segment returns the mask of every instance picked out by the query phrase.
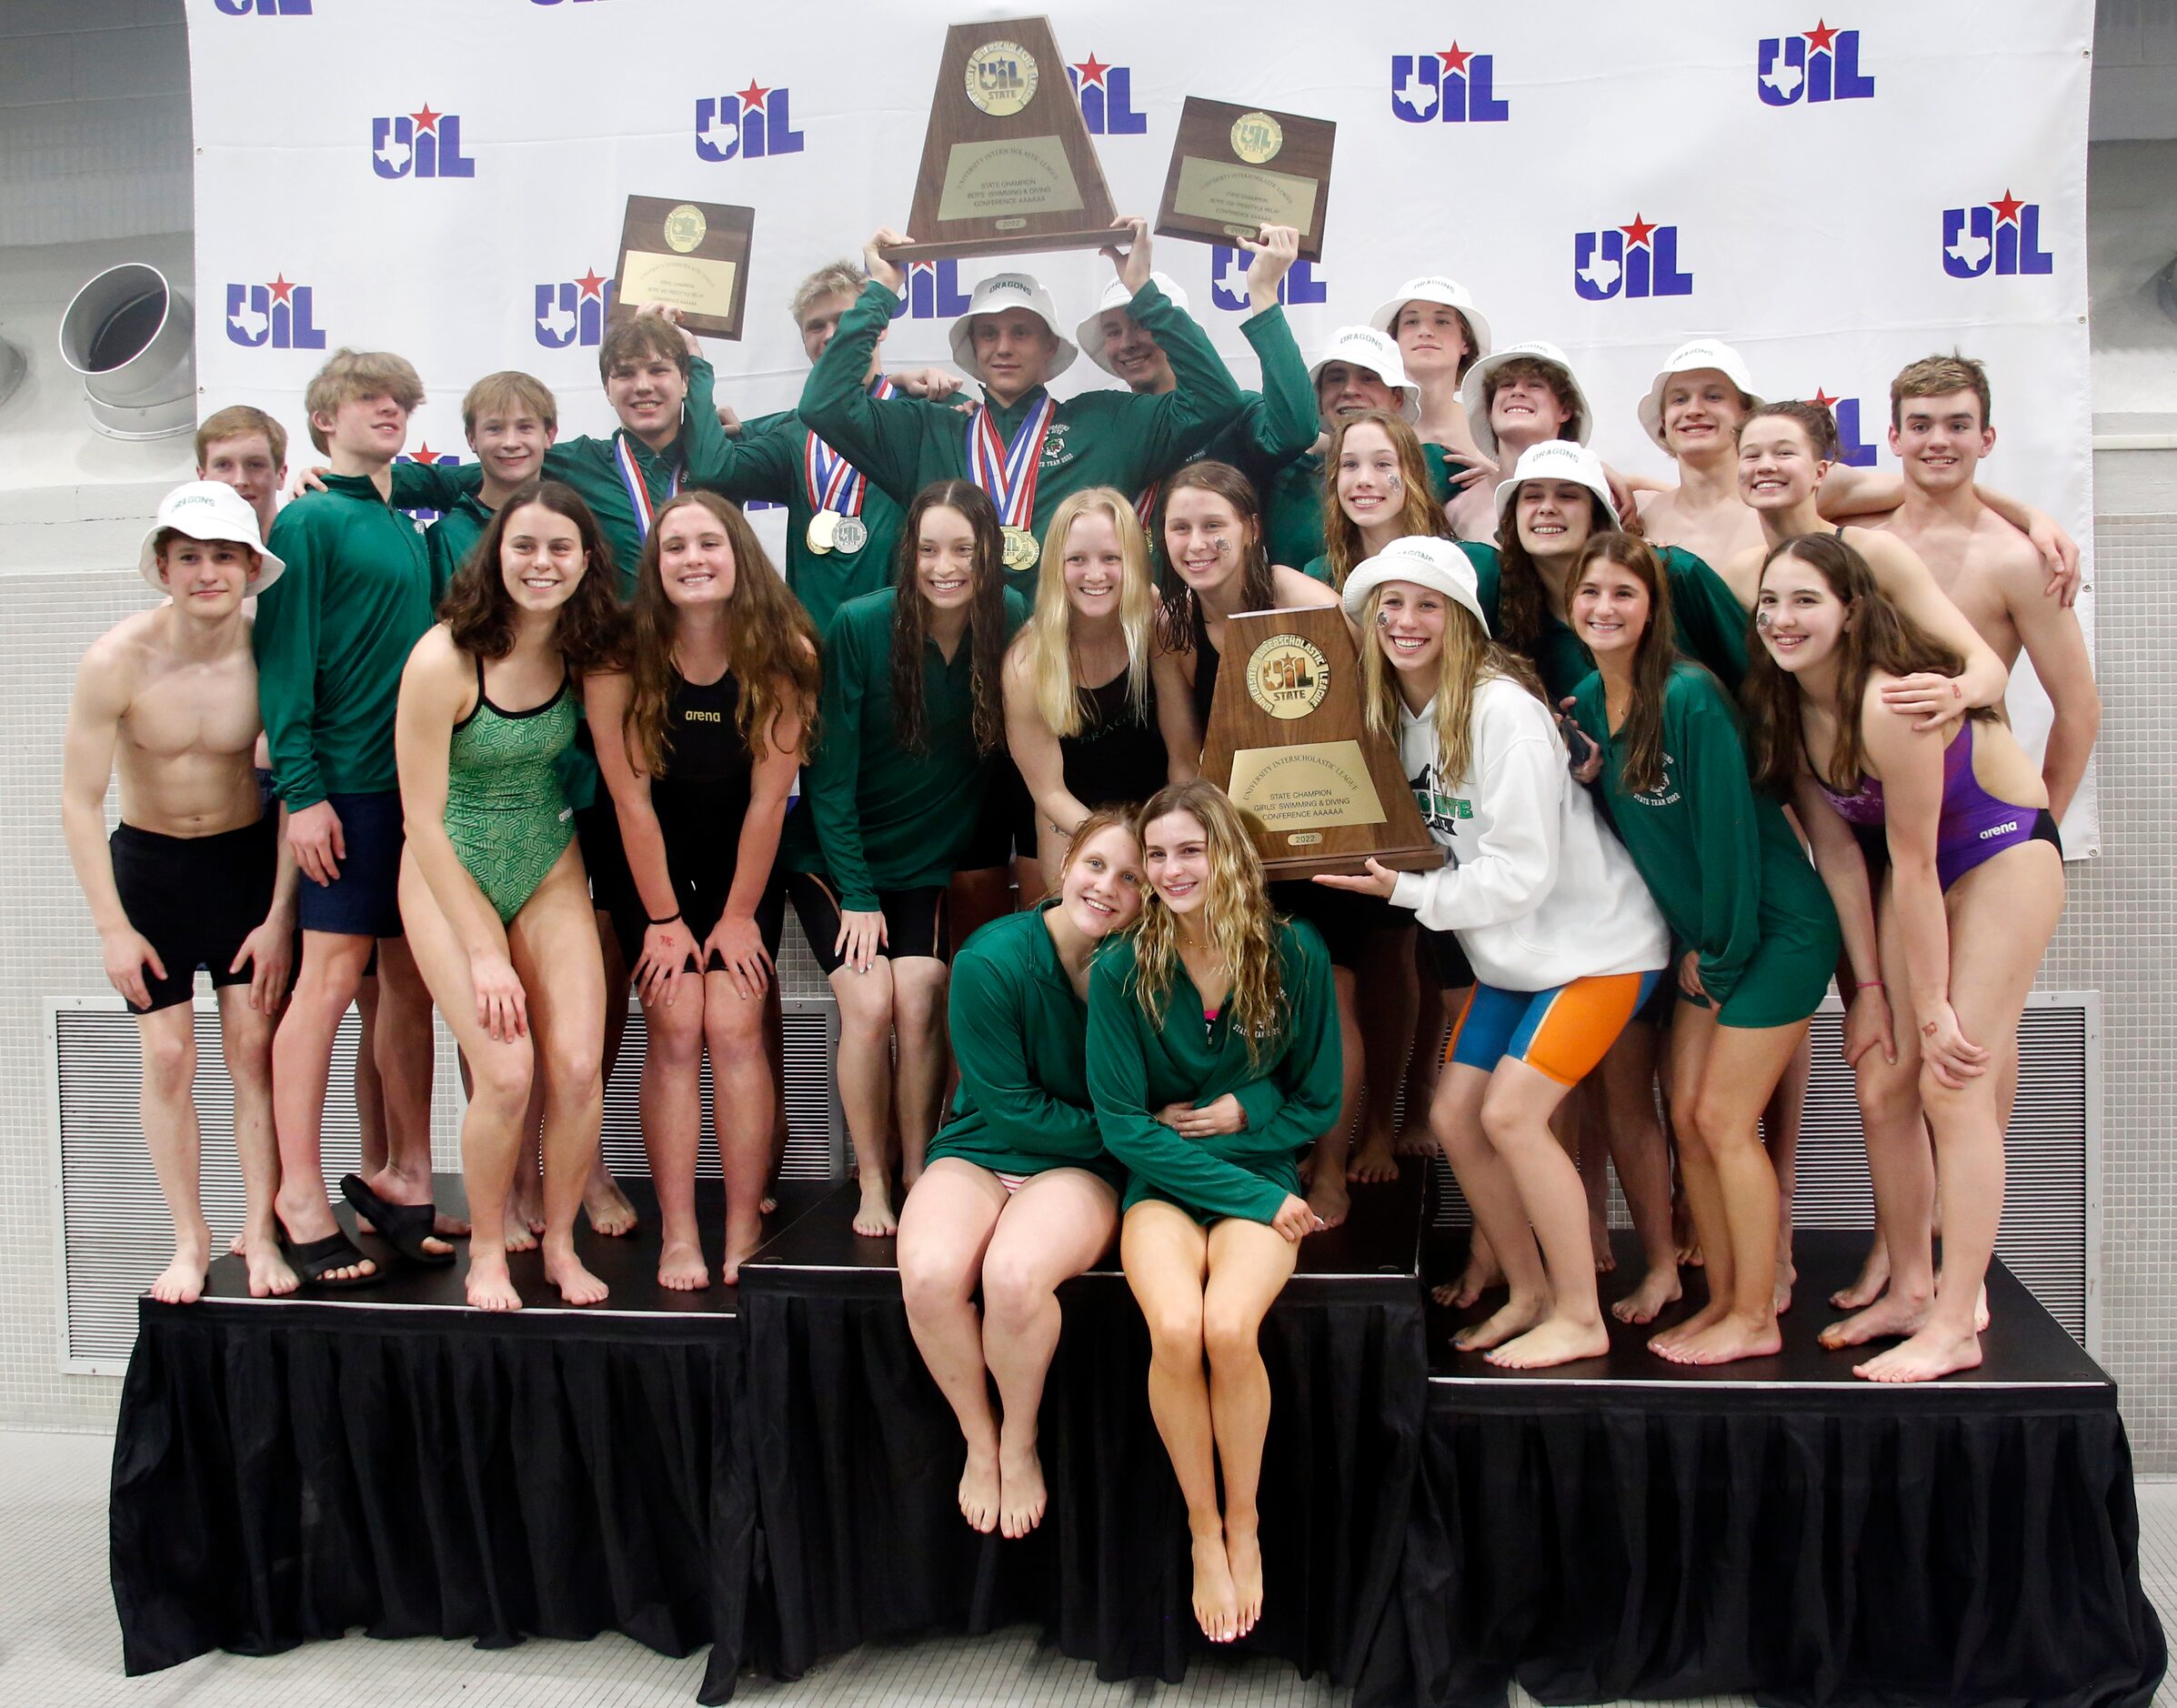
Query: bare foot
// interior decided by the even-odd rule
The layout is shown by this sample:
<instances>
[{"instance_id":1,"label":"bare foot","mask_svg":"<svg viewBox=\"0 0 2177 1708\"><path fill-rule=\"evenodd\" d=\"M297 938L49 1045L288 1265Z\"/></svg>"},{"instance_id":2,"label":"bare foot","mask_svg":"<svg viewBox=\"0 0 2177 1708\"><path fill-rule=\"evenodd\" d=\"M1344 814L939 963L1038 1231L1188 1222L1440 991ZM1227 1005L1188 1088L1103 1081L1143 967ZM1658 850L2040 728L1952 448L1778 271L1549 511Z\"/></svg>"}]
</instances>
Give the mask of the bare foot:
<instances>
[{"instance_id":1,"label":"bare foot","mask_svg":"<svg viewBox=\"0 0 2177 1708\"><path fill-rule=\"evenodd\" d=\"M227 1254L235 1256L246 1256L246 1232L238 1231L230 1241Z\"/></svg>"},{"instance_id":2,"label":"bare foot","mask_svg":"<svg viewBox=\"0 0 2177 1708\"><path fill-rule=\"evenodd\" d=\"M1982 1358L1977 1333L1961 1334L1930 1322L1901 1344L1854 1368L1855 1375L1877 1382L1908 1383L1934 1380L1953 1372L1979 1367Z\"/></svg>"},{"instance_id":3,"label":"bare foot","mask_svg":"<svg viewBox=\"0 0 2177 1708\"><path fill-rule=\"evenodd\" d=\"M544 1261L546 1278L559 1289L563 1301L571 1306L586 1306L602 1302L608 1295L608 1287L584 1266L577 1256L570 1249L557 1254L547 1250Z\"/></svg>"},{"instance_id":4,"label":"bare foot","mask_svg":"<svg viewBox=\"0 0 2177 1708\"><path fill-rule=\"evenodd\" d=\"M1343 1180L1330 1180L1322 1170L1319 1170L1319 1180L1309 1190L1308 1201L1310 1209L1322 1222L1324 1231L1339 1226L1349 1216L1350 1204L1349 1195Z\"/></svg>"},{"instance_id":5,"label":"bare foot","mask_svg":"<svg viewBox=\"0 0 2177 1708\"><path fill-rule=\"evenodd\" d=\"M1000 1488L998 1530L1008 1540L1024 1537L1039 1523L1048 1505L1046 1483L1035 1444L1032 1440L1022 1452L1001 1446L998 1467Z\"/></svg>"},{"instance_id":6,"label":"bare foot","mask_svg":"<svg viewBox=\"0 0 2177 1708\"><path fill-rule=\"evenodd\" d=\"M1600 1321L1585 1323L1553 1314L1529 1331L1495 1348L1487 1354L1490 1362L1503 1368L1524 1369L1542 1368L1603 1355L1610 1350L1607 1330Z\"/></svg>"},{"instance_id":7,"label":"bare foot","mask_svg":"<svg viewBox=\"0 0 2177 1708\"><path fill-rule=\"evenodd\" d=\"M1212 1643L1229 1643L1238 1633L1239 1599L1221 1526L1213 1531L1193 1530L1191 1535L1193 1574L1192 1607L1199 1626Z\"/></svg>"},{"instance_id":8,"label":"bare foot","mask_svg":"<svg viewBox=\"0 0 2177 1708\"><path fill-rule=\"evenodd\" d=\"M1245 1637L1259 1621L1264 1595L1263 1572L1257 1522L1252 1519L1236 1520L1228 1513L1225 1527L1226 1552L1238 1599L1235 1636Z\"/></svg>"},{"instance_id":9,"label":"bare foot","mask_svg":"<svg viewBox=\"0 0 2177 1708\"><path fill-rule=\"evenodd\" d=\"M1458 1281L1438 1287L1431 1292L1437 1302L1457 1309L1466 1309L1477 1302L1484 1291L1504 1282L1502 1272L1485 1240L1477 1230L1470 1237L1468 1262Z\"/></svg>"},{"instance_id":10,"label":"bare foot","mask_svg":"<svg viewBox=\"0 0 2177 1708\"><path fill-rule=\"evenodd\" d=\"M594 1231L604 1237L621 1238L632 1234L637 1224L637 1213L629 1200L600 1163L592 1172L584 1192L584 1209Z\"/></svg>"},{"instance_id":11,"label":"bare foot","mask_svg":"<svg viewBox=\"0 0 2177 1708\"><path fill-rule=\"evenodd\" d=\"M1364 1140L1347 1162L1346 1173L1347 1182L1377 1183L1397 1181L1399 1173L1397 1160L1388 1135L1377 1134ZM1230 1545L1229 1520L1228 1521L1228 1549ZM1243 1611L1243 1633L1247 1624Z\"/></svg>"},{"instance_id":12,"label":"bare foot","mask_svg":"<svg viewBox=\"0 0 2177 1708\"><path fill-rule=\"evenodd\" d=\"M726 1221L725 1249L721 1275L723 1285L737 1286L741 1265L763 1242L763 1216L743 1217L729 1209Z\"/></svg>"},{"instance_id":13,"label":"bare foot","mask_svg":"<svg viewBox=\"0 0 2177 1708\"><path fill-rule=\"evenodd\" d=\"M1693 1334L1679 1337L1660 1354L1675 1363L1692 1365L1720 1364L1745 1358L1772 1355L1781 1351L1781 1334L1773 1318L1752 1323L1730 1313Z\"/></svg>"},{"instance_id":14,"label":"bare foot","mask_svg":"<svg viewBox=\"0 0 2177 1708\"><path fill-rule=\"evenodd\" d=\"M1704 1265L1699 1238L1687 1201L1681 1196L1674 1198L1672 1209L1673 1239L1676 1247L1675 1259L1680 1267L1700 1267Z\"/></svg>"},{"instance_id":15,"label":"bare foot","mask_svg":"<svg viewBox=\"0 0 2177 1708\"><path fill-rule=\"evenodd\" d=\"M998 1526L1001 1496L1001 1476L996 1451L969 1448L958 1492L959 1509L969 1526L980 1533L990 1534Z\"/></svg>"},{"instance_id":16,"label":"bare foot","mask_svg":"<svg viewBox=\"0 0 2177 1708\"><path fill-rule=\"evenodd\" d=\"M1861 1311L1871 1305L1882 1295L1889 1283L1890 1261L1886 1244L1879 1235L1874 1238L1859 1275L1851 1285L1830 1295L1830 1304L1842 1311Z\"/></svg>"},{"instance_id":17,"label":"bare foot","mask_svg":"<svg viewBox=\"0 0 2177 1708\"><path fill-rule=\"evenodd\" d=\"M512 1191L507 1220L509 1230L517 1225L526 1229L531 1236L541 1236L546 1227L541 1181L534 1171L518 1170ZM517 1247L509 1245L510 1250L534 1250L535 1237L527 1245Z\"/></svg>"},{"instance_id":18,"label":"bare foot","mask_svg":"<svg viewBox=\"0 0 2177 1708\"><path fill-rule=\"evenodd\" d=\"M777 1198L773 1192L767 1191L761 1201L760 1210L762 1215L767 1216L776 1212L778 1207Z\"/></svg>"},{"instance_id":19,"label":"bare foot","mask_svg":"<svg viewBox=\"0 0 2177 1708\"><path fill-rule=\"evenodd\" d=\"M663 1244L657 1275L658 1284L666 1290L686 1291L702 1291L710 1284L707 1265L699 1241L668 1240Z\"/></svg>"},{"instance_id":20,"label":"bare foot","mask_svg":"<svg viewBox=\"0 0 2177 1708\"><path fill-rule=\"evenodd\" d=\"M1878 1339L1915 1335L1925 1325L1932 1310L1932 1299L1902 1297L1893 1291L1882 1296L1866 1309L1841 1321L1831 1323L1821 1331L1820 1343L1831 1351L1861 1344Z\"/></svg>"},{"instance_id":21,"label":"bare foot","mask_svg":"<svg viewBox=\"0 0 2177 1708\"><path fill-rule=\"evenodd\" d=\"M1779 1245L1772 1302L1773 1313L1780 1317L1790 1311L1797 1278L1796 1268L1791 1258L1789 1243Z\"/></svg>"},{"instance_id":22,"label":"bare foot","mask_svg":"<svg viewBox=\"0 0 2177 1708\"><path fill-rule=\"evenodd\" d=\"M436 1210L433 1234L446 1240L469 1236L471 1231L470 1221L442 1210Z\"/></svg>"},{"instance_id":23,"label":"bare foot","mask_svg":"<svg viewBox=\"0 0 2177 1708\"><path fill-rule=\"evenodd\" d=\"M388 1204L418 1205L432 1203L433 1182L427 1174L413 1176L395 1171L389 1165L366 1180L369 1189ZM454 1249L441 1234L437 1223L445 1218L436 1217L434 1225L434 1232L421 1241L424 1250L436 1254L448 1254ZM369 1226L367 1219L358 1217L359 1227L367 1231Z\"/></svg>"},{"instance_id":24,"label":"bare foot","mask_svg":"<svg viewBox=\"0 0 2177 1708\"><path fill-rule=\"evenodd\" d=\"M300 1281L279 1251L276 1241L267 1233L261 1241L246 1242L243 1253L248 1267L249 1291L252 1297L285 1296L296 1291Z\"/></svg>"},{"instance_id":25,"label":"bare foot","mask_svg":"<svg viewBox=\"0 0 2177 1708\"><path fill-rule=\"evenodd\" d=\"M509 1311L520 1310L523 1305L507 1272L503 1256L472 1253L466 1285L466 1301L472 1308L488 1311Z\"/></svg>"},{"instance_id":26,"label":"bare foot","mask_svg":"<svg viewBox=\"0 0 2177 1708\"><path fill-rule=\"evenodd\" d=\"M1530 1331L1548 1317L1550 1301L1541 1295L1523 1300L1515 1298L1485 1321L1453 1336L1453 1349L1461 1351L1486 1351Z\"/></svg>"},{"instance_id":27,"label":"bare foot","mask_svg":"<svg viewBox=\"0 0 2177 1708\"><path fill-rule=\"evenodd\" d=\"M166 1304L194 1304L200 1298L206 1280L207 1263L202 1252L177 1248L173 1260L153 1281L148 1291L155 1300Z\"/></svg>"},{"instance_id":28,"label":"bare foot","mask_svg":"<svg viewBox=\"0 0 2177 1708\"><path fill-rule=\"evenodd\" d=\"M1650 1350L1662 1356L1669 1356L1670 1349L1680 1341L1703 1331L1728 1315L1729 1302L1712 1299L1697 1311L1680 1322L1650 1337L1647 1343Z\"/></svg>"},{"instance_id":29,"label":"bare foot","mask_svg":"<svg viewBox=\"0 0 2177 1708\"><path fill-rule=\"evenodd\" d=\"M888 1182L878 1181L863 1183L859 1204L853 1221L853 1230L858 1234L868 1237L889 1237L898 1231L898 1221L890 1204Z\"/></svg>"},{"instance_id":30,"label":"bare foot","mask_svg":"<svg viewBox=\"0 0 2177 1708\"><path fill-rule=\"evenodd\" d=\"M1670 1267L1650 1267L1634 1291L1610 1305L1611 1313L1620 1321L1636 1325L1644 1325L1652 1321L1661 1310L1681 1298L1681 1286L1674 1265Z\"/></svg>"},{"instance_id":31,"label":"bare foot","mask_svg":"<svg viewBox=\"0 0 2177 1708\"><path fill-rule=\"evenodd\" d=\"M1591 1214L1590 1221L1590 1241L1597 1272L1603 1273L1613 1271L1617 1264L1607 1221L1601 1216Z\"/></svg>"},{"instance_id":32,"label":"bare foot","mask_svg":"<svg viewBox=\"0 0 2177 1708\"><path fill-rule=\"evenodd\" d=\"M533 1251L538 1247L542 1222L534 1223L510 1208L502 1220L504 1250L509 1253Z\"/></svg>"},{"instance_id":33,"label":"bare foot","mask_svg":"<svg viewBox=\"0 0 2177 1708\"><path fill-rule=\"evenodd\" d=\"M276 1229L289 1242L298 1245L313 1242L342 1230L323 1196L313 1194L292 1202L284 1195L276 1201ZM356 1261L324 1271L315 1278L318 1282L339 1282L371 1276L377 1271L376 1261L363 1255ZM295 1287L302 1285L297 1274ZM275 1296L285 1296L276 1288Z\"/></svg>"},{"instance_id":34,"label":"bare foot","mask_svg":"<svg viewBox=\"0 0 2177 1708\"><path fill-rule=\"evenodd\" d=\"M1976 1332L1985 1332L1990 1326L1991 1317L1986 1287L1984 1282L1978 1291L1975 1315Z\"/></svg>"},{"instance_id":35,"label":"bare foot","mask_svg":"<svg viewBox=\"0 0 2177 1708\"><path fill-rule=\"evenodd\" d=\"M1394 1150L1398 1155L1425 1157L1436 1152L1437 1145L1433 1133L1425 1120L1409 1122L1400 1129L1394 1142Z\"/></svg>"}]
</instances>

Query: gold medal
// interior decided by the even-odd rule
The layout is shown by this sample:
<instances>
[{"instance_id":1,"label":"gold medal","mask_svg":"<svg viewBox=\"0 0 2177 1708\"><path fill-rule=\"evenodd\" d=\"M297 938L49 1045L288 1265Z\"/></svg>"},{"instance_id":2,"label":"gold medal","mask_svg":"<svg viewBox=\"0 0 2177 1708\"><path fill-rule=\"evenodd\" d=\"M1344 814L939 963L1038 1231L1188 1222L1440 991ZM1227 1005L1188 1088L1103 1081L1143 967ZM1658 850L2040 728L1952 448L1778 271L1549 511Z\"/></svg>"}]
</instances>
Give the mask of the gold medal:
<instances>
[{"instance_id":1,"label":"gold medal","mask_svg":"<svg viewBox=\"0 0 2177 1708\"><path fill-rule=\"evenodd\" d=\"M859 517L842 514L838 517L832 538L833 549L842 555L852 555L862 549L868 540L868 527Z\"/></svg>"},{"instance_id":2,"label":"gold medal","mask_svg":"<svg viewBox=\"0 0 2177 1708\"><path fill-rule=\"evenodd\" d=\"M833 550L836 527L840 518L838 513L828 510L820 510L812 516L805 536L806 544L810 551L819 555L828 554Z\"/></svg>"},{"instance_id":3,"label":"gold medal","mask_svg":"<svg viewBox=\"0 0 2177 1708\"><path fill-rule=\"evenodd\" d=\"M1017 572L1027 571L1036 567L1039 555L1039 548L1034 534L1027 528L1008 526L1003 528L1003 559L1006 569Z\"/></svg>"}]
</instances>

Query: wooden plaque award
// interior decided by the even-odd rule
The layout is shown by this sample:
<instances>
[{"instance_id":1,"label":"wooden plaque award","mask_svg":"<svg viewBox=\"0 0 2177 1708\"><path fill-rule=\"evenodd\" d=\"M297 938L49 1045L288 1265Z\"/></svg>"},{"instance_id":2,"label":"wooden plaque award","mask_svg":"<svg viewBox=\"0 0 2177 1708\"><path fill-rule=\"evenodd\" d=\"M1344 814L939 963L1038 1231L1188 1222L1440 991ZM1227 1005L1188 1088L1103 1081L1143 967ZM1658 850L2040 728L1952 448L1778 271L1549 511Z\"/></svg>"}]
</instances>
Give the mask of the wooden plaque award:
<instances>
[{"instance_id":1,"label":"wooden plaque award","mask_svg":"<svg viewBox=\"0 0 2177 1708\"><path fill-rule=\"evenodd\" d=\"M1299 257L1319 261L1336 127L1333 122L1189 96L1184 103L1164 192L1154 228L1156 234L1229 246L1235 237L1253 238L1262 224L1288 225L1299 230Z\"/></svg>"},{"instance_id":2,"label":"wooden plaque award","mask_svg":"<svg viewBox=\"0 0 2177 1708\"><path fill-rule=\"evenodd\" d=\"M654 301L681 309L681 325L698 335L739 339L745 313L754 212L753 208L631 195L627 200L616 281L615 319L622 318Z\"/></svg>"},{"instance_id":3,"label":"wooden plaque award","mask_svg":"<svg viewBox=\"0 0 2177 1708\"><path fill-rule=\"evenodd\" d=\"M888 259L908 261L1103 246L1112 241L1113 205L1047 17L951 25L947 34L908 230L917 241L886 249Z\"/></svg>"},{"instance_id":4,"label":"wooden plaque award","mask_svg":"<svg viewBox=\"0 0 2177 1708\"><path fill-rule=\"evenodd\" d=\"M1272 879L1304 878L1319 872L1359 873L1369 856L1395 869L1430 870L1442 865L1442 851L1427 832L1390 738L1371 734L1363 718L1357 653L1345 618L1335 606L1237 614L1228 620L1200 774L1225 789L1249 824L1266 870Z\"/></svg>"}]
</instances>

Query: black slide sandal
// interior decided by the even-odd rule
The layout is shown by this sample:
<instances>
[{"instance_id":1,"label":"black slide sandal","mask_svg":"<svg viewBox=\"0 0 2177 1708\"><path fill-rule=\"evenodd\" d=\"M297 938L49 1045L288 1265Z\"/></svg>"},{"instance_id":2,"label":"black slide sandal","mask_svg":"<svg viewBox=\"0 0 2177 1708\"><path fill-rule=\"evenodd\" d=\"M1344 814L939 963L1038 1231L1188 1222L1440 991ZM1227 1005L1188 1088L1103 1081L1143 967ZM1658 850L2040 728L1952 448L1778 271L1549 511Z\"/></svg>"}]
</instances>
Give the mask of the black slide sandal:
<instances>
[{"instance_id":1,"label":"black slide sandal","mask_svg":"<svg viewBox=\"0 0 2177 1708\"><path fill-rule=\"evenodd\" d=\"M344 1197L359 1215L368 1218L375 1232L408 1261L424 1266L439 1267L454 1263L454 1251L434 1252L424 1248L424 1240L434 1235L436 1211L434 1204L403 1205L386 1201L357 1175L352 1173L344 1176L339 1185Z\"/></svg>"},{"instance_id":2,"label":"black slide sandal","mask_svg":"<svg viewBox=\"0 0 2177 1708\"><path fill-rule=\"evenodd\" d=\"M276 1217L276 1234L279 1248L296 1271L302 1284L329 1291L356 1289L378 1284L386 1278L384 1267L375 1265L370 1272L357 1276L326 1279L329 1271L373 1261L340 1230L318 1241L295 1241Z\"/></svg>"}]
</instances>

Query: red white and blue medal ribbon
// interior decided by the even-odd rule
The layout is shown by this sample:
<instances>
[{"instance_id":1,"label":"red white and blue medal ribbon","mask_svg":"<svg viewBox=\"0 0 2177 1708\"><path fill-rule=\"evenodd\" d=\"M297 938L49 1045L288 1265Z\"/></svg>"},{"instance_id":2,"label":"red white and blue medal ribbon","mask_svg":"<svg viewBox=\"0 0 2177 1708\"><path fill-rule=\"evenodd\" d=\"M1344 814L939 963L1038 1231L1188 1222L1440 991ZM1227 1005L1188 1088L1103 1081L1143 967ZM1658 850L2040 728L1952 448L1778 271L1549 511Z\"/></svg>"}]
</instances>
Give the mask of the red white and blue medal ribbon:
<instances>
[{"instance_id":1,"label":"red white and blue medal ribbon","mask_svg":"<svg viewBox=\"0 0 2177 1708\"><path fill-rule=\"evenodd\" d=\"M866 498L867 477L812 431L805 433L805 477L812 510L818 513L829 511L845 516L859 516ZM881 374L870 388L870 397L879 401L897 395L892 383Z\"/></svg>"},{"instance_id":2,"label":"red white and blue medal ribbon","mask_svg":"<svg viewBox=\"0 0 2177 1708\"><path fill-rule=\"evenodd\" d=\"M1159 479L1151 482L1138 494L1133 505L1143 527L1148 529L1153 526L1153 519L1161 491L1162 480Z\"/></svg>"},{"instance_id":3,"label":"red white and blue medal ribbon","mask_svg":"<svg viewBox=\"0 0 2177 1708\"><path fill-rule=\"evenodd\" d=\"M655 510L643 474L632 452L626 429L622 429L615 437L615 452L619 471L629 497L638 539L646 541L654 521ZM677 464L669 473L665 492L668 500L679 490L681 472Z\"/></svg>"},{"instance_id":4,"label":"red white and blue medal ribbon","mask_svg":"<svg viewBox=\"0 0 2177 1708\"><path fill-rule=\"evenodd\" d=\"M1041 447L1056 409L1055 400L1047 395L1013 434L1010 445L1001 443L988 407L977 408L968 428L968 457L970 478L994 500L1002 526L1024 532L1030 531Z\"/></svg>"}]
</instances>

